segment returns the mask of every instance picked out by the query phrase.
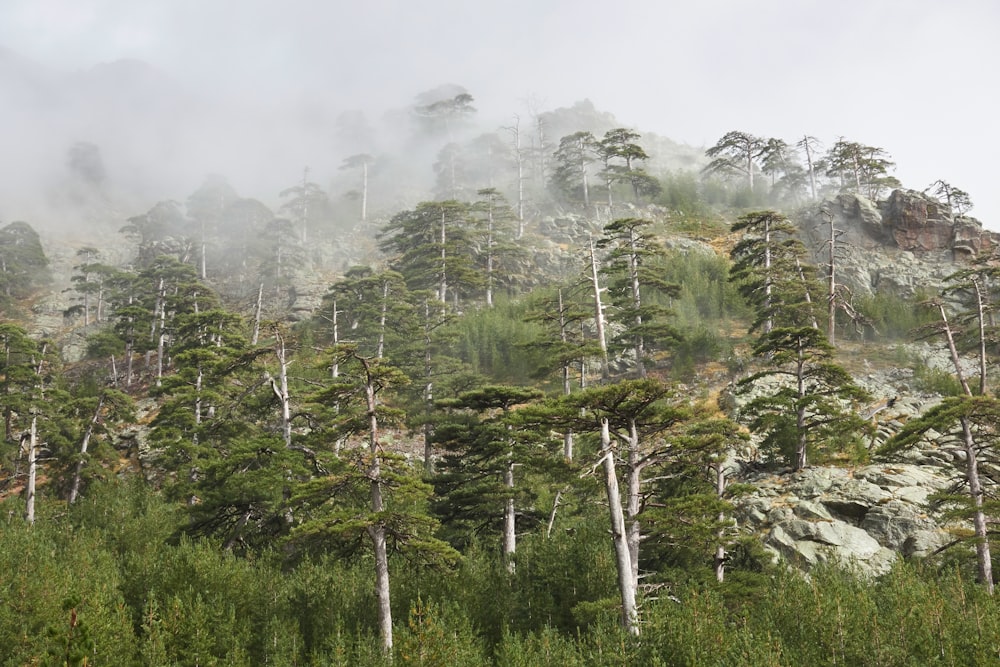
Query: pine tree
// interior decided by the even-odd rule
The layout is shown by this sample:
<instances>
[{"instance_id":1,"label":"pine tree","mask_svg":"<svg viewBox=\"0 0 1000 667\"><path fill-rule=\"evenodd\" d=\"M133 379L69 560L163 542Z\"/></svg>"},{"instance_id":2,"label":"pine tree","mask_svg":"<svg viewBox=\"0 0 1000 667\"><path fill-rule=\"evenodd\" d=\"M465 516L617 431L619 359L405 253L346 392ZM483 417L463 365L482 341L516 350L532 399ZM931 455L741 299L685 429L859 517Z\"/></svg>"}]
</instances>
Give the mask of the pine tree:
<instances>
[{"instance_id":1,"label":"pine tree","mask_svg":"<svg viewBox=\"0 0 1000 667\"><path fill-rule=\"evenodd\" d=\"M50 279L48 268L48 261L37 232L26 222L17 221L0 228L0 295L9 298L25 298L35 289L46 284Z\"/></svg>"},{"instance_id":2,"label":"pine tree","mask_svg":"<svg viewBox=\"0 0 1000 667\"><path fill-rule=\"evenodd\" d=\"M310 170L307 166L303 171L303 176L301 182L280 192L280 197L287 200L279 207L279 212L287 214L297 227L298 241L302 246L306 246L310 241L310 229L315 233L330 217L330 203L327 195L319 185L308 180Z\"/></svg>"},{"instance_id":3,"label":"pine tree","mask_svg":"<svg viewBox=\"0 0 1000 667\"><path fill-rule=\"evenodd\" d=\"M762 446L786 458L797 471L807 467L810 456L829 455L858 448L868 425L857 412L857 405L868 399L867 393L855 384L852 378L834 359L834 351L821 331L811 326L779 326L759 336L753 351L763 368L737 383L738 392L751 395L749 401L740 408L740 420L747 424L752 432L762 437Z\"/></svg>"},{"instance_id":4,"label":"pine tree","mask_svg":"<svg viewBox=\"0 0 1000 667\"><path fill-rule=\"evenodd\" d=\"M819 328L812 294L819 291L812 267L803 263L804 250L787 219L771 210L746 214L732 228L746 235L734 248L731 275L757 312L753 327L759 331L753 350L761 368L737 383L738 392L750 397L740 411L740 418L763 439L763 446L788 459L797 471L806 467L810 450L815 454L837 452L855 447L866 426L852 407L867 395L834 359L834 349Z\"/></svg>"},{"instance_id":5,"label":"pine tree","mask_svg":"<svg viewBox=\"0 0 1000 667\"><path fill-rule=\"evenodd\" d=\"M529 321L542 323L546 330L544 337L529 343L529 348L541 350L549 364L539 368L539 376L544 377L557 369L559 373L562 394L567 396L574 391L573 375L577 376L575 383L580 390L587 387L587 360L601 355L601 348L585 336L584 328L592 313L585 302L586 298L581 289L565 289L557 287L555 294L543 300L529 316ZM572 426L565 428L563 454L569 462L574 458L574 438Z\"/></svg>"},{"instance_id":6,"label":"pine tree","mask_svg":"<svg viewBox=\"0 0 1000 667\"><path fill-rule=\"evenodd\" d=\"M440 303L459 302L459 295L469 296L483 284L483 274L475 268L473 259L475 255L472 235L468 224L469 212L465 204L452 200L438 202L422 202L414 209L396 214L379 234L382 249L393 254L390 267L404 276L408 288L412 290L434 290Z\"/></svg>"},{"instance_id":7,"label":"pine tree","mask_svg":"<svg viewBox=\"0 0 1000 667\"><path fill-rule=\"evenodd\" d=\"M437 401L438 408L447 408L448 414L435 424L434 441L446 450L435 483L440 500L437 510L444 515L446 525L461 522L473 523L477 533L485 526L493 527L497 517L502 517L502 554L509 570L513 572L516 547L516 517L528 504L523 487L515 486L515 468L530 464L535 442L528 434L514 430L510 415L515 406L539 399L543 395L539 390L511 386L488 385L461 393L457 398Z\"/></svg>"},{"instance_id":8,"label":"pine tree","mask_svg":"<svg viewBox=\"0 0 1000 667\"><path fill-rule=\"evenodd\" d=\"M882 148L870 146L840 138L827 153L824 160L827 175L840 177L842 189L852 190L875 201L885 188L899 187L900 183L896 178L888 175L889 170L896 166L889 158L889 154Z\"/></svg>"},{"instance_id":9,"label":"pine tree","mask_svg":"<svg viewBox=\"0 0 1000 667\"><path fill-rule=\"evenodd\" d=\"M760 170L760 163L767 155L771 148L769 142L764 138L741 131L729 131L717 143L706 151L706 156L712 160L704 169L705 173L741 174L746 178L748 191L754 192L755 187L755 173Z\"/></svg>"},{"instance_id":10,"label":"pine tree","mask_svg":"<svg viewBox=\"0 0 1000 667\"><path fill-rule=\"evenodd\" d=\"M353 550L362 536L367 537L374 557L378 626L384 652L392 652L393 631L388 560L391 552L406 550L414 558L426 561L449 561L457 555L449 546L433 537L436 522L425 513L430 488L416 476L403 457L390 453L386 446L386 429L402 424L403 413L387 403L386 396L407 381L402 373L383 360L362 356L353 347L344 345L333 349L334 362L345 372L314 396L312 400L338 406L335 430L342 439L360 439L361 445L341 454L338 466L331 461L330 474L317 478L299 488L294 501L304 520L293 532L292 538L302 544L334 540Z\"/></svg>"},{"instance_id":11,"label":"pine tree","mask_svg":"<svg viewBox=\"0 0 1000 667\"><path fill-rule=\"evenodd\" d=\"M634 218L620 218L605 226L604 235L598 242L598 246L609 250L602 272L609 276L609 292L615 305L613 321L620 325L622 331L615 340L630 346L635 358L636 369L639 377L645 377L647 358L653 349L661 349L678 340L678 333L667 321L668 309L653 302L654 293L668 298L677 296L681 287L663 282L652 261L663 256L663 251L650 232L651 221Z\"/></svg>"},{"instance_id":12,"label":"pine tree","mask_svg":"<svg viewBox=\"0 0 1000 667\"><path fill-rule=\"evenodd\" d=\"M660 190L659 182L639 167L638 163L648 160L649 156L637 142L641 134L626 128L615 128L607 131L598 144L598 150L605 165L604 174L608 191L609 215L612 209L611 186L616 183L627 183L633 192L634 201L638 203L643 195L656 196Z\"/></svg>"},{"instance_id":13,"label":"pine tree","mask_svg":"<svg viewBox=\"0 0 1000 667\"><path fill-rule=\"evenodd\" d=\"M590 191L590 165L597 160L598 142L592 133L587 131L579 131L561 138L557 149L554 154L556 165L552 175L550 187L570 200L581 202L585 211L589 210L591 202Z\"/></svg>"},{"instance_id":14,"label":"pine tree","mask_svg":"<svg viewBox=\"0 0 1000 667\"><path fill-rule=\"evenodd\" d=\"M769 332L774 326L775 317L781 314L788 298L794 303L800 300L810 300L808 290L794 284L805 255L805 248L796 237L796 229L785 215L769 210L746 213L731 228L731 232L743 234L730 253L733 263L730 269L730 279L738 285L740 292L756 310L756 316L751 328ZM792 288L791 296L787 296L780 290L785 287Z\"/></svg>"},{"instance_id":15,"label":"pine tree","mask_svg":"<svg viewBox=\"0 0 1000 667\"><path fill-rule=\"evenodd\" d=\"M318 313L322 323L318 324L320 339L334 344L348 342L356 346L361 354L381 358L387 355L401 356L419 333L412 297L401 274L392 270L376 271L368 267L359 266L350 268L342 279L332 285L324 297L322 306Z\"/></svg>"},{"instance_id":16,"label":"pine tree","mask_svg":"<svg viewBox=\"0 0 1000 667\"><path fill-rule=\"evenodd\" d=\"M504 287L511 291L515 289L519 278L523 279L527 277L527 271L523 265L526 254L515 241L512 227L516 216L503 196L494 188L480 189L476 194L481 198L469 208L476 228L476 265L482 274L485 287L485 303L492 308L497 287ZM518 232L517 239L522 235Z\"/></svg>"},{"instance_id":17,"label":"pine tree","mask_svg":"<svg viewBox=\"0 0 1000 667\"><path fill-rule=\"evenodd\" d=\"M189 532L217 537L224 548L246 550L262 548L287 531L287 499L293 481L307 476L302 455L289 447L283 439L284 428L275 428L270 405L273 400L272 389L261 361L271 352L268 348L251 348L243 333L244 325L239 317L220 308L205 295L201 302L204 309L181 315L177 321L173 354L176 370L165 377L159 390L164 402L152 425L151 440L164 450L166 463L172 472L171 495L186 502L190 518Z\"/></svg>"},{"instance_id":18,"label":"pine tree","mask_svg":"<svg viewBox=\"0 0 1000 667\"><path fill-rule=\"evenodd\" d=\"M599 436L598 460L588 467L591 472L601 469L608 507L621 607L621 623L629 633L639 635L638 599L640 568L640 547L643 537L642 515L647 499L643 486L645 475L655 475L655 470L673 455L673 443L662 435L690 418L690 410L677 398L674 388L655 379L624 380L612 385L590 388L546 405L535 415L539 422L562 428L572 426L575 431L595 433Z\"/></svg>"},{"instance_id":19,"label":"pine tree","mask_svg":"<svg viewBox=\"0 0 1000 667\"><path fill-rule=\"evenodd\" d=\"M993 458L997 440L994 426L1000 413L1000 401L987 393L988 346L992 348L995 327L991 325L997 269L987 260L951 275L943 292L959 298L968 308L957 318L960 326L974 326L973 340L979 363L978 395L974 395L960 361L955 325L949 320L945 302L938 298L928 303L940 313L940 321L925 328L925 333L940 334L944 337L957 380L961 387L961 396L948 397L915 420L911 420L882 446L880 453L890 454L915 445L930 438L930 433L939 434L938 444L952 445L963 452L963 485L967 490L966 497L958 502L963 506L962 518L972 518L977 562L977 577L991 595L994 590L992 558L988 534L987 495L983 480L991 481L991 476L980 471L984 462Z\"/></svg>"},{"instance_id":20,"label":"pine tree","mask_svg":"<svg viewBox=\"0 0 1000 667\"><path fill-rule=\"evenodd\" d=\"M989 493L983 484L991 482L990 476L981 474L980 468L984 461L995 459L995 450L999 444L995 426L1000 418L1000 400L990 396L973 396L964 392L961 396L946 397L919 417L910 420L878 450L878 454L888 456L931 440L939 447L952 448L963 453L963 479L959 488L964 488L964 497L954 493L947 499L958 507L952 514L962 519L973 521L973 533L966 542L975 544L977 567L977 581L992 595L994 591L993 570L988 525Z\"/></svg>"}]
</instances>

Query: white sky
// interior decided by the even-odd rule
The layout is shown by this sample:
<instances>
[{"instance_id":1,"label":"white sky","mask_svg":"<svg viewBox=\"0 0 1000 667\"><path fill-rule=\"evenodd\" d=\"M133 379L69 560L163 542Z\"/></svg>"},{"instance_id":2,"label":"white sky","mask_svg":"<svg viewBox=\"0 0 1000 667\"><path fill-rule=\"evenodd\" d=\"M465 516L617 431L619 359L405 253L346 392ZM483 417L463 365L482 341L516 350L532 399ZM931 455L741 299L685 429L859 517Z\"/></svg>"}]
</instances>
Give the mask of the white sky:
<instances>
[{"instance_id":1,"label":"white sky","mask_svg":"<svg viewBox=\"0 0 1000 667\"><path fill-rule=\"evenodd\" d=\"M1 0L0 45L49 67L75 70L122 58L137 58L153 64L186 85L271 106L307 91L321 91L347 108L404 106L419 92L447 82L463 85L475 96L477 106L500 117L523 112L525 99L533 98L546 110L587 98L625 124L694 145L711 145L730 129L794 141L807 132L830 145L839 137L885 148L897 162L896 176L907 186L918 190L941 178L969 192L976 206L972 213L993 229L1000 229L1000 191L994 171L1000 152L1000 133L993 129L1000 95L1000 1L994 0L595 0L506 0L489 4L477 0L61 0Z\"/></svg>"}]
</instances>

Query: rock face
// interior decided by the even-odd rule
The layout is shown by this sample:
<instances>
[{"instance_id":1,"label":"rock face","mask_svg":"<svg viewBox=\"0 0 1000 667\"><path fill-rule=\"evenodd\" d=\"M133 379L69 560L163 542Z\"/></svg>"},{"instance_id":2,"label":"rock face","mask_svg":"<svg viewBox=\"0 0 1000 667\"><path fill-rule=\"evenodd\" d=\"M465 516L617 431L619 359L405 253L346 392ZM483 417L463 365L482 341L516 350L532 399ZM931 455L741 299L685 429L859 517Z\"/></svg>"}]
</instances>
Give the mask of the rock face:
<instances>
[{"instance_id":1,"label":"rock face","mask_svg":"<svg viewBox=\"0 0 1000 667\"><path fill-rule=\"evenodd\" d=\"M925 195L911 191L894 190L883 206L883 224L887 233L900 249L912 251L931 251L952 249L955 235L954 224L949 213L945 211L939 202Z\"/></svg>"},{"instance_id":2,"label":"rock face","mask_svg":"<svg viewBox=\"0 0 1000 667\"><path fill-rule=\"evenodd\" d=\"M787 476L759 475L746 479L757 487L755 492L737 501L737 521L742 529L761 534L766 548L776 556L806 570L825 562L835 562L856 567L865 574L876 575L886 572L897 558L927 556L950 540L949 534L934 518L927 499L930 494L950 487L951 471L937 466L900 463L871 465L856 469L817 467Z\"/></svg>"},{"instance_id":3,"label":"rock face","mask_svg":"<svg viewBox=\"0 0 1000 667\"><path fill-rule=\"evenodd\" d=\"M939 284L942 279L956 270L956 264L991 251L1000 243L1000 234L985 230L977 219L961 216L955 217L937 200L922 193L909 190L894 190L884 202L876 203L856 194L840 194L805 211L799 220L803 240L813 253L812 261L822 267L828 260L829 221L841 235L837 243L841 251L838 269L842 281L858 294L885 292L905 297L913 296L918 289L929 284Z\"/></svg>"}]
</instances>

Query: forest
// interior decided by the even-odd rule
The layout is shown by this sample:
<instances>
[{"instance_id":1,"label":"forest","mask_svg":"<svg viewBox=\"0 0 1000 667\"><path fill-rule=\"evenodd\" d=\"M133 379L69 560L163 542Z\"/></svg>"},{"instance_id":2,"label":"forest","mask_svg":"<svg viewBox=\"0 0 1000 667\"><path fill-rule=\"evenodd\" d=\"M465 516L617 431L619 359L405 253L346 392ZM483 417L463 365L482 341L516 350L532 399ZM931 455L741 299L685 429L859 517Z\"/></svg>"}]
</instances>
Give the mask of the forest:
<instances>
[{"instance_id":1,"label":"forest","mask_svg":"<svg viewBox=\"0 0 1000 667\"><path fill-rule=\"evenodd\" d=\"M274 207L239 194L223 175L212 175L182 202L167 199L127 216L112 216L99 146L79 142L67 150L75 205L99 221L60 244L23 220L0 227L0 400L5 432L0 445L0 664L15 665L981 665L1000 661L1000 628L990 550L995 530L999 401L991 373L998 353L994 307L1000 295L996 242L955 261L945 280L912 293L864 292L837 271L848 248L831 216L820 245L803 235L803 221L846 193L877 206L900 188L888 150L840 138L827 147L810 135L791 142L732 130L703 152L621 126L585 102L484 133L473 131L474 98L463 90L430 91L409 109L414 154L435 146L429 187L418 188L393 153L353 153L325 186L305 171ZM748 470L789 477L816 466L852 468L928 446L954 448L954 486L931 499L952 525L953 541L928 558L900 558L880 577L865 576L846 561L802 569L770 552L740 521L739 500L755 492ZM886 430L869 414L878 401L858 380L860 356L868 367L908 366L931 406ZM951 221L974 224L970 194L940 180L918 195ZM948 361L943 370L897 352L908 341L925 341Z\"/></svg>"}]
</instances>

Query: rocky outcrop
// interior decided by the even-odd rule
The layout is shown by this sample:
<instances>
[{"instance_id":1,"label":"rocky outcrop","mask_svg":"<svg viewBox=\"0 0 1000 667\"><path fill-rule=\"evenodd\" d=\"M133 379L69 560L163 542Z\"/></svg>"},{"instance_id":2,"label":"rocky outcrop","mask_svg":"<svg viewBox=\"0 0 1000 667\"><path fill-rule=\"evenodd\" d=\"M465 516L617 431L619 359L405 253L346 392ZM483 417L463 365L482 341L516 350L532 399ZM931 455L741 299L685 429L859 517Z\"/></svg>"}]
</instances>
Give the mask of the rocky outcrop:
<instances>
[{"instance_id":1,"label":"rocky outcrop","mask_svg":"<svg viewBox=\"0 0 1000 667\"><path fill-rule=\"evenodd\" d=\"M756 486L756 491L738 500L736 517L741 528L761 535L765 546L776 556L806 570L821 563L834 562L855 567L864 573L874 575L886 572L899 557L926 557L951 540L950 535L935 518L935 512L928 502L929 495L951 486L951 472L944 467L906 463L871 465L855 469L818 467L789 475L756 474L745 480Z\"/></svg>"},{"instance_id":2,"label":"rocky outcrop","mask_svg":"<svg viewBox=\"0 0 1000 667\"><path fill-rule=\"evenodd\" d=\"M803 240L812 253L812 261L820 267L828 261L830 221L838 232L838 273L842 282L858 294L887 293L910 298L922 287L939 283L957 269L956 264L991 251L1000 243L1000 234L985 230L977 219L962 216L953 217L947 207L935 199L919 192L901 189L893 191L885 202L875 203L857 194L843 193L803 211L798 221Z\"/></svg>"},{"instance_id":3,"label":"rocky outcrop","mask_svg":"<svg viewBox=\"0 0 1000 667\"><path fill-rule=\"evenodd\" d=\"M918 192L899 190L894 190L883 206L883 224L887 234L899 249L911 251L927 251L948 250L952 248L955 234L954 225L950 215L938 201Z\"/></svg>"}]
</instances>

